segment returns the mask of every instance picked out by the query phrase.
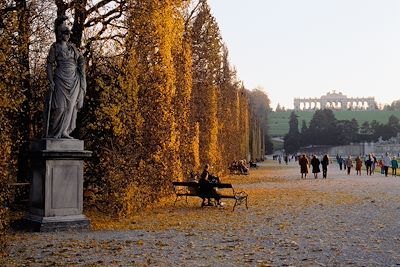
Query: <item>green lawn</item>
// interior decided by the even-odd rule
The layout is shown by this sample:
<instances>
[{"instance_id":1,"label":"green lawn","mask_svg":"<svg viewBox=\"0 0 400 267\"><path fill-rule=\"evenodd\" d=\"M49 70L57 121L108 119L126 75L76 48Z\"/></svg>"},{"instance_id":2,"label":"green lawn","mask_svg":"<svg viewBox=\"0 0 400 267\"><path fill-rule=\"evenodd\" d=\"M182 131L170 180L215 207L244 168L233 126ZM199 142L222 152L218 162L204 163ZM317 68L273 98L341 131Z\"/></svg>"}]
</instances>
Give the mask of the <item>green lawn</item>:
<instances>
[{"instance_id":1,"label":"green lawn","mask_svg":"<svg viewBox=\"0 0 400 267\"><path fill-rule=\"evenodd\" d=\"M370 122L375 120L381 123L387 123L388 119L391 115L394 115L400 119L400 111L381 111L334 111L336 119L341 120L350 120L354 118L358 121L359 126L366 121ZM289 127L289 117L292 111L288 111L284 112L272 112L269 114L270 122L269 134L273 137L278 136L283 136L288 133ZM313 116L314 112L310 111L297 111L295 112L298 117L299 125L300 129L304 119L308 125Z\"/></svg>"}]
</instances>

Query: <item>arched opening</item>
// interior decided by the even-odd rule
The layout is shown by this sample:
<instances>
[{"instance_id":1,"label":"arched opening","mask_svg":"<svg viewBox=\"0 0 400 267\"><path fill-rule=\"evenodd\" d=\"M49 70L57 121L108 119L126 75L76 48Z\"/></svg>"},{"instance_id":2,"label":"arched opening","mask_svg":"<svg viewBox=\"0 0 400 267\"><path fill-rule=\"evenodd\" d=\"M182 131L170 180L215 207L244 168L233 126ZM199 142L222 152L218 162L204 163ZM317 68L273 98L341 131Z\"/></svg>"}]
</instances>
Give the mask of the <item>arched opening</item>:
<instances>
[{"instance_id":1,"label":"arched opening","mask_svg":"<svg viewBox=\"0 0 400 267\"><path fill-rule=\"evenodd\" d=\"M331 108L331 104L332 103L328 102L325 104L325 108L329 108L327 109Z\"/></svg>"}]
</instances>

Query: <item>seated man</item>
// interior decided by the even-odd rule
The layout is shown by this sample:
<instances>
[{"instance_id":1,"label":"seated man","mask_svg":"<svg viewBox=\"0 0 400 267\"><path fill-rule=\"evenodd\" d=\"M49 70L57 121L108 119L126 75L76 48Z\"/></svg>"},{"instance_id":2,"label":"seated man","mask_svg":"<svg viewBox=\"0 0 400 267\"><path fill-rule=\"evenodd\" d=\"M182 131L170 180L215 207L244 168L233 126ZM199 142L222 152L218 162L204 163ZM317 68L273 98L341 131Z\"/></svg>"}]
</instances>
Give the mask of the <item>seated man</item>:
<instances>
[{"instance_id":1,"label":"seated man","mask_svg":"<svg viewBox=\"0 0 400 267\"><path fill-rule=\"evenodd\" d=\"M231 172L232 173L236 172L238 169L237 162L235 161L233 161L229 168L229 169Z\"/></svg>"},{"instance_id":2,"label":"seated man","mask_svg":"<svg viewBox=\"0 0 400 267\"><path fill-rule=\"evenodd\" d=\"M247 166L246 165L245 160L240 160L238 165L241 173L244 174L248 174L249 172L249 170Z\"/></svg>"},{"instance_id":3,"label":"seated man","mask_svg":"<svg viewBox=\"0 0 400 267\"><path fill-rule=\"evenodd\" d=\"M200 198L201 196L203 200L202 205L203 207L205 204L205 198L209 199L208 200L207 206L213 206L210 199L213 198L217 201L217 205L221 206L222 204L220 201L220 197L216 190L212 185L214 183L220 183L219 177L211 175L209 172L209 166L210 165L206 164L204 169L201 175L200 174L199 186Z\"/></svg>"}]
</instances>

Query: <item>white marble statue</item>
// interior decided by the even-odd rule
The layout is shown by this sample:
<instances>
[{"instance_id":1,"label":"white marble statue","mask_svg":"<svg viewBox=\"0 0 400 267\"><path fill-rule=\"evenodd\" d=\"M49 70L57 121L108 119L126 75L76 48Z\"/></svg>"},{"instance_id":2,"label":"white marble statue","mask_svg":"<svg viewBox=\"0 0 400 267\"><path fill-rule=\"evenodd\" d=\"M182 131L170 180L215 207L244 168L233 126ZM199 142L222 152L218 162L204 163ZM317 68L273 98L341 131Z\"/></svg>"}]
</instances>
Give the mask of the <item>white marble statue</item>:
<instances>
[{"instance_id":1,"label":"white marble statue","mask_svg":"<svg viewBox=\"0 0 400 267\"><path fill-rule=\"evenodd\" d=\"M77 111L83 106L83 102L86 91L85 62L83 57L75 46L68 42L70 35L70 31L66 24L66 16L56 18L55 24L56 42L51 45L47 59L47 75L50 86L50 91L47 102L46 137L51 138L74 138L69 136L76 126Z\"/></svg>"}]
</instances>

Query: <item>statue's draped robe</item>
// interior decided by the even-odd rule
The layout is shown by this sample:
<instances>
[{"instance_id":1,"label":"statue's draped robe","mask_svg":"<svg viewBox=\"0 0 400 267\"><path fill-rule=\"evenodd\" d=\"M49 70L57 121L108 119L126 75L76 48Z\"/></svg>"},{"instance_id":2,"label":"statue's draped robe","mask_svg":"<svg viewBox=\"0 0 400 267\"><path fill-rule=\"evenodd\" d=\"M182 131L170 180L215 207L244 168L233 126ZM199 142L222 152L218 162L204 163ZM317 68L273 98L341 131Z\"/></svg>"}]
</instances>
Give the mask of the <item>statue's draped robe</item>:
<instances>
[{"instance_id":1,"label":"statue's draped robe","mask_svg":"<svg viewBox=\"0 0 400 267\"><path fill-rule=\"evenodd\" d=\"M52 95L49 127L47 136L57 138L64 137L65 134L70 134L76 127L77 110L83 106L83 100L86 90L86 83L84 71L84 61L76 47L71 44L67 43L67 46L63 48L59 43L53 43L50 49L47 60L47 64L55 67L53 78L55 86Z\"/></svg>"}]
</instances>

